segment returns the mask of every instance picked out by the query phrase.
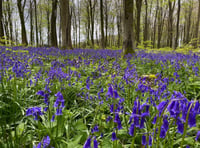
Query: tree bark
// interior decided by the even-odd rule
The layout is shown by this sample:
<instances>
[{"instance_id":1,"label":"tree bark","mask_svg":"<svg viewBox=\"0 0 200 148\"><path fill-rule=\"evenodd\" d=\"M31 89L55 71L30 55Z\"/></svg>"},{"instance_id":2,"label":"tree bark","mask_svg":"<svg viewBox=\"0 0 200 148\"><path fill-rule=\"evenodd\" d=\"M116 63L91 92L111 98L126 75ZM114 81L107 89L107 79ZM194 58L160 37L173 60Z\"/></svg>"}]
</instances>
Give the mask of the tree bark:
<instances>
[{"instance_id":1,"label":"tree bark","mask_svg":"<svg viewBox=\"0 0 200 148\"><path fill-rule=\"evenodd\" d=\"M124 56L130 53L135 53L134 48L135 48L134 44L133 33L133 0L123 0L124 8L124 29L123 46L123 56Z\"/></svg>"},{"instance_id":2,"label":"tree bark","mask_svg":"<svg viewBox=\"0 0 200 148\"><path fill-rule=\"evenodd\" d=\"M175 3L175 0L173 4L171 0L168 0L169 8L168 24L168 45L171 49L173 45L173 15Z\"/></svg>"},{"instance_id":3,"label":"tree bark","mask_svg":"<svg viewBox=\"0 0 200 148\"><path fill-rule=\"evenodd\" d=\"M32 3L33 5L32 0L30 0L30 44L33 45L34 41L33 42L34 38L33 25L33 8Z\"/></svg>"},{"instance_id":4,"label":"tree bark","mask_svg":"<svg viewBox=\"0 0 200 148\"><path fill-rule=\"evenodd\" d=\"M200 43L198 36L199 38L198 33L199 35L199 29L200 15L200 0L198 0L198 14L196 24L194 37L196 40L196 42L194 47L197 48L198 46L199 41Z\"/></svg>"},{"instance_id":5,"label":"tree bark","mask_svg":"<svg viewBox=\"0 0 200 148\"><path fill-rule=\"evenodd\" d=\"M39 42L38 30L38 26L37 15L37 4L36 0L34 0L34 4L35 18L35 27L36 41L36 46L38 46ZM53 10L52 9L52 11L53 11ZM41 14L40 13L40 15L41 15Z\"/></svg>"},{"instance_id":6,"label":"tree bark","mask_svg":"<svg viewBox=\"0 0 200 148\"><path fill-rule=\"evenodd\" d=\"M159 6L159 1L157 0L156 11L155 17L154 20L154 25L153 29L154 27L153 36L153 48L155 48L156 42L156 32L157 18Z\"/></svg>"},{"instance_id":7,"label":"tree bark","mask_svg":"<svg viewBox=\"0 0 200 148\"><path fill-rule=\"evenodd\" d=\"M103 8L103 0L100 0L100 13L101 27L101 48L104 49L105 48L104 35L104 21Z\"/></svg>"},{"instance_id":8,"label":"tree bark","mask_svg":"<svg viewBox=\"0 0 200 148\"><path fill-rule=\"evenodd\" d=\"M148 4L147 0L145 0L145 18L144 31L144 44L145 48L147 44L146 42L148 39Z\"/></svg>"},{"instance_id":9,"label":"tree bark","mask_svg":"<svg viewBox=\"0 0 200 148\"><path fill-rule=\"evenodd\" d=\"M52 0L52 8L51 23L51 46L56 47L58 46L57 42L57 38L56 25L57 10L57 0Z\"/></svg>"},{"instance_id":10,"label":"tree bark","mask_svg":"<svg viewBox=\"0 0 200 148\"><path fill-rule=\"evenodd\" d=\"M136 43L137 45L140 44L140 22L141 14L142 0L136 0L136 5L137 11L136 15L137 13L137 20L136 31L136 35L135 40L136 38Z\"/></svg>"},{"instance_id":11,"label":"tree bark","mask_svg":"<svg viewBox=\"0 0 200 148\"><path fill-rule=\"evenodd\" d=\"M12 17L12 12L10 6L11 8L10 3L12 3L8 0L7 0L7 4L8 16L9 27L11 28L9 28L10 32L10 40L12 41L13 39L13 30ZM12 43L11 41L11 46L12 44Z\"/></svg>"},{"instance_id":12,"label":"tree bark","mask_svg":"<svg viewBox=\"0 0 200 148\"><path fill-rule=\"evenodd\" d=\"M3 15L2 10L2 4L3 0L0 0L0 39L4 36L3 23L3 18L2 13Z\"/></svg>"},{"instance_id":13,"label":"tree bark","mask_svg":"<svg viewBox=\"0 0 200 148\"><path fill-rule=\"evenodd\" d=\"M179 24L180 16L181 4L181 0L178 0L178 6L177 19L176 29L176 33L175 46L175 50L178 46L179 34Z\"/></svg>"},{"instance_id":14,"label":"tree bark","mask_svg":"<svg viewBox=\"0 0 200 148\"><path fill-rule=\"evenodd\" d=\"M22 0L17 0L17 4L20 18L21 26L22 41L23 46L24 45L28 45L26 31L25 23L24 16L24 9L26 1L27 0L24 0L23 6L22 3L21 5Z\"/></svg>"}]
</instances>

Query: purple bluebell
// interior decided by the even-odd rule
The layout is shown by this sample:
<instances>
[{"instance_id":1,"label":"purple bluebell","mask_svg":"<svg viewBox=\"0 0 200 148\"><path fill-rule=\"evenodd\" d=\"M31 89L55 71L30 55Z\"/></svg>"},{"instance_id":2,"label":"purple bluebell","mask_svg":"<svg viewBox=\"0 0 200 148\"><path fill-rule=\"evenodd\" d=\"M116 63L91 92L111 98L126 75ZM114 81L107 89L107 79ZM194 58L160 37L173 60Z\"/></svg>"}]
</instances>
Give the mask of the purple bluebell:
<instances>
[{"instance_id":1,"label":"purple bluebell","mask_svg":"<svg viewBox=\"0 0 200 148\"><path fill-rule=\"evenodd\" d=\"M88 137L88 138L85 143L83 147L84 148L91 148L91 137Z\"/></svg>"},{"instance_id":2,"label":"purple bluebell","mask_svg":"<svg viewBox=\"0 0 200 148\"><path fill-rule=\"evenodd\" d=\"M150 134L149 137L149 146L152 146L152 138Z\"/></svg>"},{"instance_id":3,"label":"purple bluebell","mask_svg":"<svg viewBox=\"0 0 200 148\"><path fill-rule=\"evenodd\" d=\"M164 128L162 127L161 126L160 137L161 138L165 138L166 134L166 132Z\"/></svg>"},{"instance_id":4,"label":"purple bluebell","mask_svg":"<svg viewBox=\"0 0 200 148\"><path fill-rule=\"evenodd\" d=\"M168 103L168 101L164 101L160 102L160 103L157 107L158 112L159 110L159 115L161 115L161 114Z\"/></svg>"},{"instance_id":5,"label":"purple bluebell","mask_svg":"<svg viewBox=\"0 0 200 148\"><path fill-rule=\"evenodd\" d=\"M95 125L94 128L91 129L91 133L94 133L99 131L98 125Z\"/></svg>"},{"instance_id":6,"label":"purple bluebell","mask_svg":"<svg viewBox=\"0 0 200 148\"><path fill-rule=\"evenodd\" d=\"M97 142L96 138L95 136L93 142L94 148L98 148L98 140Z\"/></svg>"},{"instance_id":7,"label":"purple bluebell","mask_svg":"<svg viewBox=\"0 0 200 148\"><path fill-rule=\"evenodd\" d=\"M196 136L195 140L198 141L200 137L200 131L198 131Z\"/></svg>"},{"instance_id":8,"label":"purple bluebell","mask_svg":"<svg viewBox=\"0 0 200 148\"><path fill-rule=\"evenodd\" d=\"M113 132L112 135L111 140L113 141L117 140L117 137L115 132Z\"/></svg>"},{"instance_id":9,"label":"purple bluebell","mask_svg":"<svg viewBox=\"0 0 200 148\"><path fill-rule=\"evenodd\" d=\"M43 139L43 148L47 148L50 144L50 138L51 137L47 136Z\"/></svg>"},{"instance_id":10,"label":"purple bluebell","mask_svg":"<svg viewBox=\"0 0 200 148\"><path fill-rule=\"evenodd\" d=\"M132 123L129 129L129 135L132 136L134 135L134 127L135 127L134 123Z\"/></svg>"},{"instance_id":11,"label":"purple bluebell","mask_svg":"<svg viewBox=\"0 0 200 148\"><path fill-rule=\"evenodd\" d=\"M121 121L118 113L116 113L115 116L114 122L117 123L118 127L117 126L118 130L122 129Z\"/></svg>"},{"instance_id":12,"label":"purple bluebell","mask_svg":"<svg viewBox=\"0 0 200 148\"><path fill-rule=\"evenodd\" d=\"M30 107L32 108L28 108L26 112L26 116L28 116L32 115L34 118L34 120L38 120L38 116L44 115L43 114L41 110L41 107Z\"/></svg>"},{"instance_id":13,"label":"purple bluebell","mask_svg":"<svg viewBox=\"0 0 200 148\"><path fill-rule=\"evenodd\" d=\"M142 135L142 145L146 145L146 136L144 135Z\"/></svg>"}]
</instances>

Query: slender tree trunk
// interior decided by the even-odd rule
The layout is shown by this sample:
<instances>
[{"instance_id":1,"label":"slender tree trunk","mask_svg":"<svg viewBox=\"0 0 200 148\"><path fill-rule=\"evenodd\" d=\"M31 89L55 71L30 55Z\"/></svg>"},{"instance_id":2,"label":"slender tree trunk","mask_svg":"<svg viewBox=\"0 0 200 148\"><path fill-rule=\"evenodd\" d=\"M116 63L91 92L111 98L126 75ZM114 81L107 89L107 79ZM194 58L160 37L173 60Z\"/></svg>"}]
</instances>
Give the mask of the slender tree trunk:
<instances>
[{"instance_id":1,"label":"slender tree trunk","mask_svg":"<svg viewBox=\"0 0 200 148\"><path fill-rule=\"evenodd\" d=\"M58 46L57 41L56 25L57 10L57 0L52 0L52 9L51 24L51 46L56 47Z\"/></svg>"},{"instance_id":2,"label":"slender tree trunk","mask_svg":"<svg viewBox=\"0 0 200 148\"><path fill-rule=\"evenodd\" d=\"M175 50L178 46L179 34L179 24L180 16L181 4L181 0L178 0L178 6L177 19L176 29L176 33L175 46Z\"/></svg>"},{"instance_id":3,"label":"slender tree trunk","mask_svg":"<svg viewBox=\"0 0 200 148\"><path fill-rule=\"evenodd\" d=\"M134 50L135 46L134 48L133 30L133 0L123 0L124 12L124 29L123 46L123 56L124 56L130 53L134 53L135 52Z\"/></svg>"},{"instance_id":4,"label":"slender tree trunk","mask_svg":"<svg viewBox=\"0 0 200 148\"><path fill-rule=\"evenodd\" d=\"M3 18L2 13L3 15L2 10L2 4L3 0L0 0L0 39L4 36L3 23ZM2 42L1 44L3 44Z\"/></svg>"},{"instance_id":5,"label":"slender tree trunk","mask_svg":"<svg viewBox=\"0 0 200 148\"><path fill-rule=\"evenodd\" d=\"M17 0L17 4L20 18L21 23L21 27L22 41L23 46L24 45L28 45L26 31L25 23L24 16L24 9L26 1L27 0L24 0L23 6L22 3L21 5L22 0Z\"/></svg>"},{"instance_id":6,"label":"slender tree trunk","mask_svg":"<svg viewBox=\"0 0 200 148\"><path fill-rule=\"evenodd\" d=\"M135 36L136 41L136 45L140 44L140 24L141 12L142 4L142 0L136 0L136 5L137 11L136 15L137 13L137 18L136 33L136 38Z\"/></svg>"},{"instance_id":7,"label":"slender tree trunk","mask_svg":"<svg viewBox=\"0 0 200 148\"><path fill-rule=\"evenodd\" d=\"M186 33L186 39L185 43L188 44L190 41L190 37L191 23L191 19L193 6L191 5L193 5L191 1L190 2L187 14L186 15L188 14L186 21L187 26L186 24L186 31L185 29Z\"/></svg>"},{"instance_id":8,"label":"slender tree trunk","mask_svg":"<svg viewBox=\"0 0 200 148\"><path fill-rule=\"evenodd\" d=\"M109 46L108 45L108 5L107 7L108 3L107 5L107 0L105 0L105 29L106 33L105 38L105 47Z\"/></svg>"},{"instance_id":9,"label":"slender tree trunk","mask_svg":"<svg viewBox=\"0 0 200 148\"><path fill-rule=\"evenodd\" d=\"M101 48L104 49L105 47L104 34L104 21L103 8L103 0L100 0L100 12L101 26Z\"/></svg>"},{"instance_id":10,"label":"slender tree trunk","mask_svg":"<svg viewBox=\"0 0 200 148\"><path fill-rule=\"evenodd\" d=\"M95 10L96 0L89 0L89 4L90 12L89 10L90 14L91 28L91 34L90 32L91 37L92 49L94 46L94 16ZM93 5L92 2L92 1L94 1Z\"/></svg>"},{"instance_id":11,"label":"slender tree trunk","mask_svg":"<svg viewBox=\"0 0 200 148\"><path fill-rule=\"evenodd\" d=\"M145 48L147 45L146 41L148 40L148 4L147 0L145 0L145 18L144 31L144 44Z\"/></svg>"},{"instance_id":12,"label":"slender tree trunk","mask_svg":"<svg viewBox=\"0 0 200 148\"><path fill-rule=\"evenodd\" d=\"M32 0L30 0L30 44L33 45L34 40L33 42L34 37L32 36L34 36L33 33L33 8L32 4L33 4Z\"/></svg>"},{"instance_id":13,"label":"slender tree trunk","mask_svg":"<svg viewBox=\"0 0 200 148\"><path fill-rule=\"evenodd\" d=\"M8 14L8 19L9 25L10 29L9 27L10 33L10 39L12 42L13 38L13 31L12 18L12 12L10 6L11 8L10 4L12 1L7 0L7 4ZM12 43L11 42L11 44L12 44Z\"/></svg>"},{"instance_id":14,"label":"slender tree trunk","mask_svg":"<svg viewBox=\"0 0 200 148\"><path fill-rule=\"evenodd\" d=\"M34 0L34 4L35 8L34 6L35 10L34 8L35 14L35 27L36 41L36 46L38 46L39 42L38 31L38 27L37 14L37 4L36 0ZM41 14L40 13L40 15L41 15Z\"/></svg>"},{"instance_id":15,"label":"slender tree trunk","mask_svg":"<svg viewBox=\"0 0 200 148\"><path fill-rule=\"evenodd\" d=\"M171 49L173 45L173 15L175 3L175 0L173 4L171 0L168 0L169 8L168 24L168 45Z\"/></svg>"},{"instance_id":16,"label":"slender tree trunk","mask_svg":"<svg viewBox=\"0 0 200 148\"><path fill-rule=\"evenodd\" d=\"M154 27L153 36L153 48L155 48L156 42L156 29L157 21L157 17L159 6L159 1L157 0L156 12L154 20L154 25L153 29Z\"/></svg>"},{"instance_id":17,"label":"slender tree trunk","mask_svg":"<svg viewBox=\"0 0 200 148\"><path fill-rule=\"evenodd\" d=\"M39 38L40 36L39 42L40 46L43 46L42 31L42 17L43 13L42 15L42 9L40 9L40 18L39 27L38 32L39 30Z\"/></svg>"},{"instance_id":18,"label":"slender tree trunk","mask_svg":"<svg viewBox=\"0 0 200 148\"><path fill-rule=\"evenodd\" d=\"M195 28L195 32L194 37L196 40L195 46L193 47L197 48L198 46L199 41L200 43L199 39L199 35L198 37L199 33L199 29L200 15L200 0L198 0L198 14Z\"/></svg>"},{"instance_id":19,"label":"slender tree trunk","mask_svg":"<svg viewBox=\"0 0 200 148\"><path fill-rule=\"evenodd\" d=\"M48 40L47 38L48 42L48 47L50 44L50 15L49 6L49 2L47 2L47 8L46 15L47 19L46 17L47 21L47 36Z\"/></svg>"},{"instance_id":20,"label":"slender tree trunk","mask_svg":"<svg viewBox=\"0 0 200 148\"><path fill-rule=\"evenodd\" d=\"M79 28L79 49L80 47L80 0L78 0L78 16Z\"/></svg>"}]
</instances>

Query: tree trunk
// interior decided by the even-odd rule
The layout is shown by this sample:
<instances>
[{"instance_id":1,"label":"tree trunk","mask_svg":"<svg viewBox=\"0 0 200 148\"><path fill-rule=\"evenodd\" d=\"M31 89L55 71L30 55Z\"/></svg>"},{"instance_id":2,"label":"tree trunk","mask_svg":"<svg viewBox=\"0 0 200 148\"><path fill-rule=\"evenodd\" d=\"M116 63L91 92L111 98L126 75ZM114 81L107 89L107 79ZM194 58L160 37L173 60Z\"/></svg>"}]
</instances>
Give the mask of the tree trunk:
<instances>
[{"instance_id":1,"label":"tree trunk","mask_svg":"<svg viewBox=\"0 0 200 148\"><path fill-rule=\"evenodd\" d=\"M56 47L58 46L57 41L56 25L57 10L57 0L52 0L52 8L51 23L51 46Z\"/></svg>"},{"instance_id":2,"label":"tree trunk","mask_svg":"<svg viewBox=\"0 0 200 148\"><path fill-rule=\"evenodd\" d=\"M135 53L134 49L135 47L134 48L133 33L133 0L123 0L124 8L124 32L123 36L124 34L123 41L123 56L124 56L130 53Z\"/></svg>"},{"instance_id":3,"label":"tree trunk","mask_svg":"<svg viewBox=\"0 0 200 148\"><path fill-rule=\"evenodd\" d=\"M3 15L2 10L2 1L4 0L0 0L0 39L4 36L3 23L3 18L2 13Z\"/></svg>"},{"instance_id":4,"label":"tree trunk","mask_svg":"<svg viewBox=\"0 0 200 148\"><path fill-rule=\"evenodd\" d=\"M175 46L175 50L178 46L179 34L179 26L180 14L181 4L181 0L178 0L178 6L177 19L176 29L176 33Z\"/></svg>"},{"instance_id":5,"label":"tree trunk","mask_svg":"<svg viewBox=\"0 0 200 148\"><path fill-rule=\"evenodd\" d=\"M195 46L193 47L197 48L198 46L199 40L198 36L199 32L199 28L200 16L200 0L198 0L198 5L199 3L198 8L198 13L196 25L195 30L194 38L196 39Z\"/></svg>"},{"instance_id":6,"label":"tree trunk","mask_svg":"<svg viewBox=\"0 0 200 148\"><path fill-rule=\"evenodd\" d=\"M144 31L144 44L145 48L147 44L146 42L148 39L148 4L147 0L145 0L145 18Z\"/></svg>"},{"instance_id":7,"label":"tree trunk","mask_svg":"<svg viewBox=\"0 0 200 148\"><path fill-rule=\"evenodd\" d=\"M173 5L171 0L168 0L169 8L168 24L168 45L171 49L172 48L173 42L173 15L175 3L175 1L174 1Z\"/></svg>"},{"instance_id":8,"label":"tree trunk","mask_svg":"<svg viewBox=\"0 0 200 148\"><path fill-rule=\"evenodd\" d=\"M25 23L24 16L24 9L26 1L27 0L24 0L23 6L22 3L21 5L22 0L17 0L17 4L20 18L21 23L21 27L22 41L23 46L24 45L28 45L26 31Z\"/></svg>"},{"instance_id":9,"label":"tree trunk","mask_svg":"<svg viewBox=\"0 0 200 148\"><path fill-rule=\"evenodd\" d=\"M103 0L100 0L100 13L101 27L101 48L104 49L105 48L104 35L104 22L103 9Z\"/></svg>"},{"instance_id":10,"label":"tree trunk","mask_svg":"<svg viewBox=\"0 0 200 148\"><path fill-rule=\"evenodd\" d=\"M108 3L107 5L107 0L105 0L105 29L106 33L105 38L105 47L109 46L108 45L108 5L107 7Z\"/></svg>"},{"instance_id":11,"label":"tree trunk","mask_svg":"<svg viewBox=\"0 0 200 148\"><path fill-rule=\"evenodd\" d=\"M33 33L34 35L33 30L33 11L32 0L30 0L30 44L33 45L34 41L33 42L34 38L34 36Z\"/></svg>"},{"instance_id":12,"label":"tree trunk","mask_svg":"<svg viewBox=\"0 0 200 148\"><path fill-rule=\"evenodd\" d=\"M10 3L12 3L8 0L7 1L8 5L7 3L8 15L9 28L10 26L9 31L10 29L10 40L12 41L13 39L13 30L12 17L12 12L10 7ZM12 42L11 43L12 46Z\"/></svg>"},{"instance_id":13,"label":"tree trunk","mask_svg":"<svg viewBox=\"0 0 200 148\"><path fill-rule=\"evenodd\" d=\"M153 29L154 27L153 36L153 48L155 48L156 42L156 29L157 21L157 17L159 6L159 1L157 0L156 12L154 20L154 25Z\"/></svg>"},{"instance_id":14,"label":"tree trunk","mask_svg":"<svg viewBox=\"0 0 200 148\"><path fill-rule=\"evenodd\" d=\"M35 30L36 32L35 31L36 37L36 46L38 46L39 42L38 31L38 27L37 14L37 4L36 0L34 0L34 4L35 8L34 6L35 10L34 8L35 14ZM41 15L41 14L40 13L40 15Z\"/></svg>"},{"instance_id":15,"label":"tree trunk","mask_svg":"<svg viewBox=\"0 0 200 148\"><path fill-rule=\"evenodd\" d=\"M49 6L49 2L47 2L47 8L46 15L47 19L46 17L47 21L47 34L48 46L50 46L50 15Z\"/></svg>"},{"instance_id":16,"label":"tree trunk","mask_svg":"<svg viewBox=\"0 0 200 148\"><path fill-rule=\"evenodd\" d=\"M139 43L140 45L140 20L141 16L140 18L141 14L142 0L136 0L136 5L137 11L136 15L137 13L137 18L136 33L136 38L135 36L136 42L136 47Z\"/></svg>"},{"instance_id":17,"label":"tree trunk","mask_svg":"<svg viewBox=\"0 0 200 148\"><path fill-rule=\"evenodd\" d=\"M97 1L95 0L89 0L89 4L90 12L89 10L90 14L91 28L91 34L90 32L91 37L92 49L94 46L94 20L95 6ZM93 3L92 5L92 1L94 1Z\"/></svg>"}]
</instances>

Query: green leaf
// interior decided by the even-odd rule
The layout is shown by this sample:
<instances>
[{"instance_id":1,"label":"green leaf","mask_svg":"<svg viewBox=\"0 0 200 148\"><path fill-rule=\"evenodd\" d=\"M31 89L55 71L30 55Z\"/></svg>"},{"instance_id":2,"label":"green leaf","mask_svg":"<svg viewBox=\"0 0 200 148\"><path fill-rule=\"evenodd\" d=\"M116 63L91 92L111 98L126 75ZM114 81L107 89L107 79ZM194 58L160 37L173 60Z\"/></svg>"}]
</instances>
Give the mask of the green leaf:
<instances>
[{"instance_id":1,"label":"green leaf","mask_svg":"<svg viewBox=\"0 0 200 148\"><path fill-rule=\"evenodd\" d=\"M82 147L79 143L82 137L82 135L77 135L79 136L74 137L74 140L68 143L68 147L71 148L77 148Z\"/></svg>"},{"instance_id":2,"label":"green leaf","mask_svg":"<svg viewBox=\"0 0 200 148\"><path fill-rule=\"evenodd\" d=\"M25 124L24 123L20 123L17 127L16 130L17 128L16 132L17 130L17 136L21 136L24 130L25 126Z\"/></svg>"}]
</instances>

